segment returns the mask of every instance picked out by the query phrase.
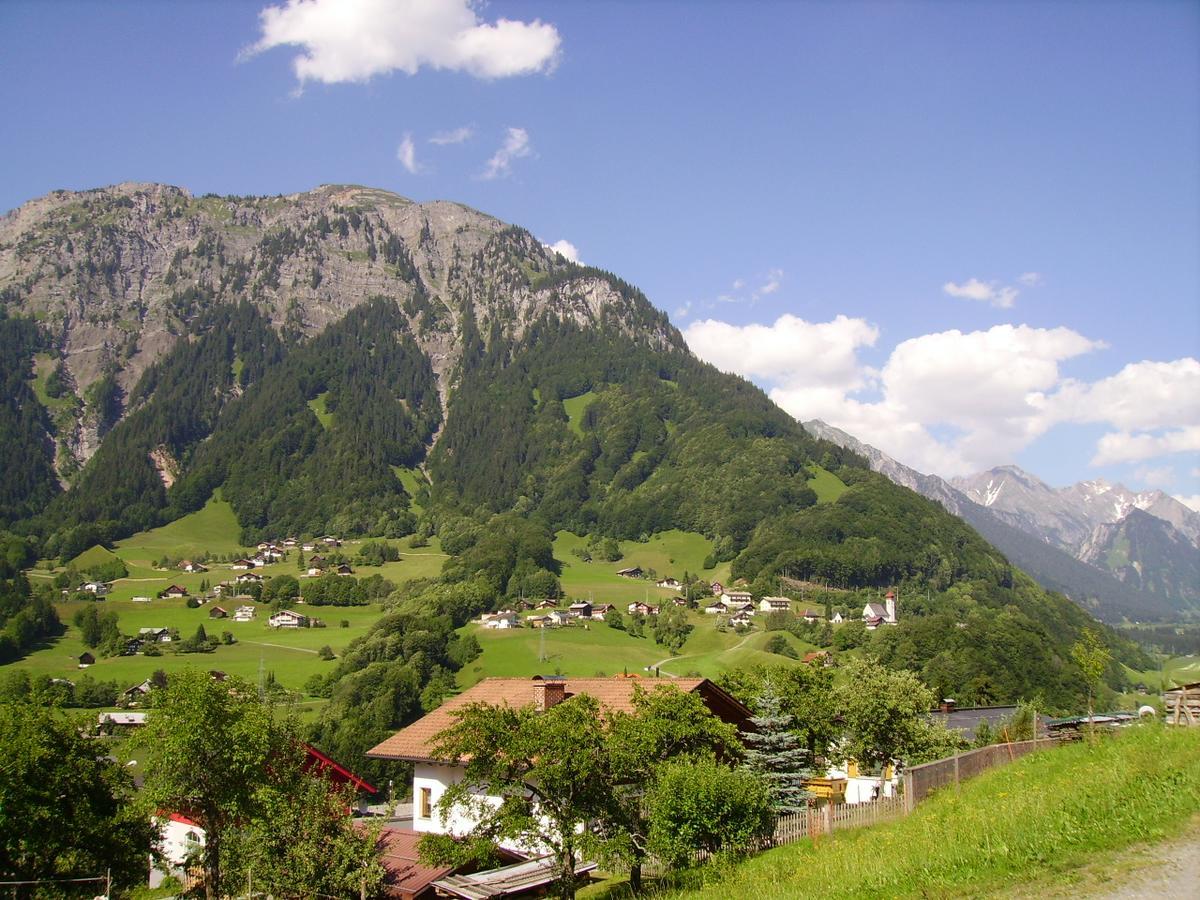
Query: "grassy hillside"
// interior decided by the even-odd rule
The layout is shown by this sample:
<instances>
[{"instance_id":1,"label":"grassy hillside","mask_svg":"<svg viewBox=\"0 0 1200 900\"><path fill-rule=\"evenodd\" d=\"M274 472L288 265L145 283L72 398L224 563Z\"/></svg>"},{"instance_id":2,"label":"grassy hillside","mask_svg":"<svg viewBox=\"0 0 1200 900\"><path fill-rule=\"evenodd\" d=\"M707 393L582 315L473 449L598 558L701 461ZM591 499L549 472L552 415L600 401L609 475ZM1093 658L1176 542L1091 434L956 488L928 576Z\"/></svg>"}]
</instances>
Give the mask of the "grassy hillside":
<instances>
[{"instance_id":1,"label":"grassy hillside","mask_svg":"<svg viewBox=\"0 0 1200 900\"><path fill-rule=\"evenodd\" d=\"M832 473L818 465L814 464L807 467L812 476L808 483L815 493L819 504L834 502L846 491L847 485Z\"/></svg>"},{"instance_id":2,"label":"grassy hillside","mask_svg":"<svg viewBox=\"0 0 1200 900\"><path fill-rule=\"evenodd\" d=\"M958 791L948 790L920 805L910 817L889 825L840 834L815 846L808 841L771 851L727 871L697 889L669 894L674 897L721 898L737 895L764 898L823 897L949 897L976 896L1032 883L1070 884L1076 868L1134 843L1165 839L1180 830L1200 809L1200 730L1147 725L1089 744L1083 743L1042 752L964 783Z\"/></svg>"},{"instance_id":3,"label":"grassy hillside","mask_svg":"<svg viewBox=\"0 0 1200 900\"><path fill-rule=\"evenodd\" d=\"M241 548L238 538L239 527L231 507L218 492L200 509L164 526L132 535L116 544L116 553L127 561L145 563L163 556L179 557L198 556L204 553L223 554L238 552Z\"/></svg>"},{"instance_id":4,"label":"grassy hillside","mask_svg":"<svg viewBox=\"0 0 1200 900\"><path fill-rule=\"evenodd\" d=\"M659 579L669 577L682 578L685 571L709 580L728 581L730 567L727 563L708 570L702 568L705 558L712 550L712 542L700 534L673 530L654 535L646 542L620 541L621 559L611 562L596 557L590 562L582 561L573 551L586 547L589 539L566 531L558 532L554 544L554 556L562 565L561 581L564 591L571 597L590 598L595 602L628 603L648 597L652 599L674 596L678 591L657 588L652 580L631 579L616 575L617 570L635 566L654 571Z\"/></svg>"}]
</instances>

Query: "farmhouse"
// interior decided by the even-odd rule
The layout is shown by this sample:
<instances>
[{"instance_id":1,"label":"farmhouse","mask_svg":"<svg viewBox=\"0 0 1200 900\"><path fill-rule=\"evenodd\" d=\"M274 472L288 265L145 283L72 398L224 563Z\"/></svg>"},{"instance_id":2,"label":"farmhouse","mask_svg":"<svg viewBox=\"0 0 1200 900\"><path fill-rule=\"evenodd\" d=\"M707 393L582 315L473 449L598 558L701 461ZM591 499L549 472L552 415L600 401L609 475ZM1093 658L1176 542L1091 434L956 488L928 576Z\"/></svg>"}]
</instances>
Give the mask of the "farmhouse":
<instances>
[{"instance_id":1,"label":"farmhouse","mask_svg":"<svg viewBox=\"0 0 1200 900\"><path fill-rule=\"evenodd\" d=\"M172 638L169 629L164 627L144 627L139 629L138 637L145 642L160 642L162 643L171 642Z\"/></svg>"},{"instance_id":2,"label":"farmhouse","mask_svg":"<svg viewBox=\"0 0 1200 900\"><path fill-rule=\"evenodd\" d=\"M659 588L678 589L681 587L681 583L676 579L672 577L668 577L661 580L656 583Z\"/></svg>"},{"instance_id":3,"label":"farmhouse","mask_svg":"<svg viewBox=\"0 0 1200 900\"><path fill-rule=\"evenodd\" d=\"M840 624L845 620L840 611L834 613L830 620L834 624Z\"/></svg>"},{"instance_id":4,"label":"farmhouse","mask_svg":"<svg viewBox=\"0 0 1200 900\"><path fill-rule=\"evenodd\" d=\"M81 585L80 590L91 593L98 597L107 595L111 589L109 585L102 582L88 581Z\"/></svg>"},{"instance_id":5,"label":"farmhouse","mask_svg":"<svg viewBox=\"0 0 1200 900\"><path fill-rule=\"evenodd\" d=\"M643 570L639 567L635 566L618 570L616 574L619 576L630 578L642 578Z\"/></svg>"},{"instance_id":6,"label":"farmhouse","mask_svg":"<svg viewBox=\"0 0 1200 900\"><path fill-rule=\"evenodd\" d=\"M781 611L788 612L791 608L791 602L789 598L783 597L765 596L760 601L758 606L759 610L764 612Z\"/></svg>"},{"instance_id":7,"label":"farmhouse","mask_svg":"<svg viewBox=\"0 0 1200 900\"><path fill-rule=\"evenodd\" d=\"M645 616L658 615L659 611L658 606L638 601L640 602L630 603L627 608L627 612L632 615L637 614Z\"/></svg>"},{"instance_id":8,"label":"farmhouse","mask_svg":"<svg viewBox=\"0 0 1200 900\"><path fill-rule=\"evenodd\" d=\"M96 662L94 655L91 653L86 651L78 657L78 662L79 668L84 668L92 665Z\"/></svg>"},{"instance_id":9,"label":"farmhouse","mask_svg":"<svg viewBox=\"0 0 1200 900\"><path fill-rule=\"evenodd\" d=\"M348 576L353 574L353 569L347 564L342 564L337 566L334 571L337 576Z\"/></svg>"},{"instance_id":10,"label":"farmhouse","mask_svg":"<svg viewBox=\"0 0 1200 900\"><path fill-rule=\"evenodd\" d=\"M159 597L175 599L184 598L189 595L187 588L176 584L172 584L159 593Z\"/></svg>"},{"instance_id":11,"label":"farmhouse","mask_svg":"<svg viewBox=\"0 0 1200 900\"><path fill-rule=\"evenodd\" d=\"M616 609L616 607L612 604L601 604L592 608L591 617L593 620L602 621L607 613Z\"/></svg>"},{"instance_id":12,"label":"farmhouse","mask_svg":"<svg viewBox=\"0 0 1200 900\"><path fill-rule=\"evenodd\" d=\"M724 590L721 596L722 601L728 606L732 604L753 604L753 597L751 592L743 590Z\"/></svg>"},{"instance_id":13,"label":"farmhouse","mask_svg":"<svg viewBox=\"0 0 1200 900\"><path fill-rule=\"evenodd\" d=\"M484 615L481 620L484 627L491 629L505 629L518 628L520 624L518 615L514 612L509 610L505 610L491 615Z\"/></svg>"},{"instance_id":14,"label":"farmhouse","mask_svg":"<svg viewBox=\"0 0 1200 900\"><path fill-rule=\"evenodd\" d=\"M177 566L180 570L188 573L207 572L208 568L201 564L186 559L180 561Z\"/></svg>"},{"instance_id":15,"label":"farmhouse","mask_svg":"<svg viewBox=\"0 0 1200 900\"><path fill-rule=\"evenodd\" d=\"M531 628L543 628L548 627L553 624L549 615L534 615L526 617L525 621Z\"/></svg>"},{"instance_id":16,"label":"farmhouse","mask_svg":"<svg viewBox=\"0 0 1200 900\"><path fill-rule=\"evenodd\" d=\"M231 570L247 570L253 568L254 564L251 560L242 558L244 559L239 559L230 564Z\"/></svg>"},{"instance_id":17,"label":"farmhouse","mask_svg":"<svg viewBox=\"0 0 1200 900\"><path fill-rule=\"evenodd\" d=\"M704 614L717 615L723 614L727 611L724 603L718 600L704 607Z\"/></svg>"},{"instance_id":18,"label":"farmhouse","mask_svg":"<svg viewBox=\"0 0 1200 900\"><path fill-rule=\"evenodd\" d=\"M710 589L713 596L719 597L724 594L725 590L724 586L719 581L715 581L710 584Z\"/></svg>"},{"instance_id":19,"label":"farmhouse","mask_svg":"<svg viewBox=\"0 0 1200 900\"><path fill-rule=\"evenodd\" d=\"M544 599L537 603L534 608L542 610L553 609L557 607L556 601L548 599Z\"/></svg>"},{"instance_id":20,"label":"farmhouse","mask_svg":"<svg viewBox=\"0 0 1200 900\"><path fill-rule=\"evenodd\" d=\"M217 606L210 608L209 617L213 619L222 619L228 617L228 612L223 607Z\"/></svg>"},{"instance_id":21,"label":"farmhouse","mask_svg":"<svg viewBox=\"0 0 1200 900\"><path fill-rule=\"evenodd\" d=\"M273 628L292 628L309 627L309 617L303 614L290 610L281 610L268 618L268 624Z\"/></svg>"},{"instance_id":22,"label":"farmhouse","mask_svg":"<svg viewBox=\"0 0 1200 900\"><path fill-rule=\"evenodd\" d=\"M152 682L148 679L144 681L126 689L122 693L122 704L128 706L137 706L148 696L153 688Z\"/></svg>"},{"instance_id":23,"label":"farmhouse","mask_svg":"<svg viewBox=\"0 0 1200 900\"><path fill-rule=\"evenodd\" d=\"M591 603L585 601L582 601L571 604L568 608L568 612L574 616L584 618L591 618L592 614L592 607Z\"/></svg>"},{"instance_id":24,"label":"farmhouse","mask_svg":"<svg viewBox=\"0 0 1200 900\"><path fill-rule=\"evenodd\" d=\"M246 572L237 576L236 581L237 584L261 584L263 580L262 576L252 572Z\"/></svg>"},{"instance_id":25,"label":"farmhouse","mask_svg":"<svg viewBox=\"0 0 1200 900\"><path fill-rule=\"evenodd\" d=\"M235 611L233 617L233 621L238 622L249 622L255 617L256 611L256 607L249 605L241 605Z\"/></svg>"},{"instance_id":26,"label":"farmhouse","mask_svg":"<svg viewBox=\"0 0 1200 900\"><path fill-rule=\"evenodd\" d=\"M436 805L445 789L461 779L462 769L452 762L438 759L434 754L433 745L437 734L454 724L454 712L469 704L480 703L493 705L532 706L540 713L578 694L592 695L605 709L628 712L633 710L632 698L639 679L617 678L564 678L552 676L535 676L532 680L520 678L488 678L447 701L437 709L368 751L367 757L386 760L401 760L415 763L413 777L414 827L417 831L461 835L470 830L475 822L457 809L444 820L437 812ZM744 730L749 727L750 710L708 679L679 678L669 681L670 688L698 694L711 712L719 718Z\"/></svg>"}]
</instances>

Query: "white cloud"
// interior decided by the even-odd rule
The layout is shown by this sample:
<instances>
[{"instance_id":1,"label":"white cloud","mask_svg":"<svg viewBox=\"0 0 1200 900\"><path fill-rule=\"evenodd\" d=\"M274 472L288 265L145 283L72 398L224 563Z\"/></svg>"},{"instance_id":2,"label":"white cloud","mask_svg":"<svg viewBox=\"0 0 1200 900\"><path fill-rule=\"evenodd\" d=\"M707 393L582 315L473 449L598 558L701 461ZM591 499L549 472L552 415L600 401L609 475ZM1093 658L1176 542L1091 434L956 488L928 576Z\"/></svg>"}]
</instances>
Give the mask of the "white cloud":
<instances>
[{"instance_id":1,"label":"white cloud","mask_svg":"<svg viewBox=\"0 0 1200 900\"><path fill-rule=\"evenodd\" d=\"M1043 278L1040 273L1034 272L1026 272L1017 277L1017 281L1024 286L1029 287L1033 287L1040 286L1043 282Z\"/></svg>"},{"instance_id":2,"label":"white cloud","mask_svg":"<svg viewBox=\"0 0 1200 900\"><path fill-rule=\"evenodd\" d=\"M868 374L857 360L858 348L873 346L878 337L878 329L862 319L839 316L827 323L811 323L786 313L770 325L738 326L711 319L694 322L684 332L685 339L695 353L724 371L787 386L794 390L817 391L833 388L841 394L858 390L866 385Z\"/></svg>"},{"instance_id":3,"label":"white cloud","mask_svg":"<svg viewBox=\"0 0 1200 900\"><path fill-rule=\"evenodd\" d=\"M1178 453L1200 452L1200 425L1166 431L1160 434L1120 432L1110 432L1100 437L1092 465L1103 465L1144 460Z\"/></svg>"},{"instance_id":4,"label":"white cloud","mask_svg":"<svg viewBox=\"0 0 1200 900\"><path fill-rule=\"evenodd\" d=\"M765 281L755 294L756 298L761 295L769 295L777 292L781 285L783 277L783 270L778 268L770 270Z\"/></svg>"},{"instance_id":5,"label":"white cloud","mask_svg":"<svg viewBox=\"0 0 1200 900\"><path fill-rule=\"evenodd\" d=\"M533 152L528 133L524 128L509 127L502 145L488 161L480 177L487 180L510 176L512 164L514 160L530 156Z\"/></svg>"},{"instance_id":6,"label":"white cloud","mask_svg":"<svg viewBox=\"0 0 1200 900\"><path fill-rule=\"evenodd\" d=\"M479 78L491 79L549 71L556 65L562 41L554 25L539 21L525 22L500 19L491 24L480 19L472 0L288 0L283 5L266 7L259 13L261 37L245 54L252 55L283 46L299 46L303 51L293 59L293 69L301 85L311 81L326 83L359 82L398 70L413 76L423 67L464 72Z\"/></svg>"},{"instance_id":7,"label":"white cloud","mask_svg":"<svg viewBox=\"0 0 1200 900\"><path fill-rule=\"evenodd\" d=\"M1090 384L1069 379L1049 402L1055 407L1055 415L1064 421L1087 423L1108 423L1123 431L1145 430L1200 425L1200 361L1192 357L1167 362L1145 361L1128 364L1115 374Z\"/></svg>"},{"instance_id":8,"label":"white cloud","mask_svg":"<svg viewBox=\"0 0 1200 900\"><path fill-rule=\"evenodd\" d=\"M417 173L418 167L415 156L415 149L411 134L406 133L398 147L397 152L397 158L405 169L411 174Z\"/></svg>"},{"instance_id":9,"label":"white cloud","mask_svg":"<svg viewBox=\"0 0 1200 900\"><path fill-rule=\"evenodd\" d=\"M470 126L464 126L452 130L436 133L429 139L429 143L437 145L451 145L463 143L471 138L474 134L474 129Z\"/></svg>"},{"instance_id":10,"label":"white cloud","mask_svg":"<svg viewBox=\"0 0 1200 900\"><path fill-rule=\"evenodd\" d=\"M953 282L946 282L943 286L943 291L950 296L957 298L989 303L990 305L1000 308L1011 308L1014 304L1019 292L1016 288L1002 285L995 281L986 283L972 277L966 282L960 285Z\"/></svg>"},{"instance_id":11,"label":"white cloud","mask_svg":"<svg viewBox=\"0 0 1200 900\"><path fill-rule=\"evenodd\" d=\"M1197 512L1200 512L1200 494L1190 495L1191 496L1181 495L1173 495L1175 499Z\"/></svg>"},{"instance_id":12,"label":"white cloud","mask_svg":"<svg viewBox=\"0 0 1200 900\"><path fill-rule=\"evenodd\" d=\"M581 263L578 250L571 242L564 239L551 244L542 245L553 251L558 253L570 261L576 263Z\"/></svg>"}]
</instances>

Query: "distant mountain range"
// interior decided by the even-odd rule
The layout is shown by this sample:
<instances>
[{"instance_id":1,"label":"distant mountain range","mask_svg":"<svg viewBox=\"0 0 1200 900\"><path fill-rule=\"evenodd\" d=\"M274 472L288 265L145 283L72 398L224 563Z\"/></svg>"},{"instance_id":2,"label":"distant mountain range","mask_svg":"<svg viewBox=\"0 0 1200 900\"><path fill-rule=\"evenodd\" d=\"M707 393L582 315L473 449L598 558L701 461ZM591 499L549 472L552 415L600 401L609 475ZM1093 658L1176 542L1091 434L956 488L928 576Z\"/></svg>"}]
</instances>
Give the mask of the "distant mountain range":
<instances>
[{"instance_id":1,"label":"distant mountain range","mask_svg":"<svg viewBox=\"0 0 1200 900\"><path fill-rule=\"evenodd\" d=\"M1102 480L1087 481L1057 490L1016 466L1004 466L952 481L920 473L850 435L817 419L803 424L810 433L864 456L876 472L933 500L965 520L1046 588L1062 592L1104 619L1165 619L1200 611L1200 515L1160 491L1138 493Z\"/></svg>"}]
</instances>

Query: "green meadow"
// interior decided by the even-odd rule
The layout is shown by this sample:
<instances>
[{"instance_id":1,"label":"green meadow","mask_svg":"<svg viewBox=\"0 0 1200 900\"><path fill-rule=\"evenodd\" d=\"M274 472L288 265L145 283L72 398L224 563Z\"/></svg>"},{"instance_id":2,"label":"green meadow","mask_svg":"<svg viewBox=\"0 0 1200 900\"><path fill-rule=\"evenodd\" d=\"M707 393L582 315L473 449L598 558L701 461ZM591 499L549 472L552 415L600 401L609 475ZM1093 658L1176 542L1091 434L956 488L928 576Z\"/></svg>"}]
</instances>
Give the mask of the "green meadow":
<instances>
[{"instance_id":1,"label":"green meadow","mask_svg":"<svg viewBox=\"0 0 1200 900\"><path fill-rule=\"evenodd\" d=\"M594 391L588 391L580 395L562 401L565 413L568 417L568 425L572 432L581 438L583 435L581 424L583 411L590 402L595 399L597 395Z\"/></svg>"},{"instance_id":2,"label":"green meadow","mask_svg":"<svg viewBox=\"0 0 1200 900\"><path fill-rule=\"evenodd\" d=\"M816 494L818 504L834 502L847 490L847 486L835 475L819 465L813 464L807 467L811 475L808 484Z\"/></svg>"},{"instance_id":3,"label":"green meadow","mask_svg":"<svg viewBox=\"0 0 1200 900\"><path fill-rule=\"evenodd\" d=\"M658 588L650 579L630 579L616 574L618 570L637 566L645 570L654 569L659 579L670 577L681 578L686 571L710 581L729 581L729 564L725 563L707 571L702 568L705 558L712 550L711 542L700 534L674 530L654 535L648 542L619 541L622 558L612 563L596 557L590 562L583 561L572 551L586 547L589 538L564 531L557 533L554 544L554 556L562 565L561 581L565 592L569 597L588 599L596 603L612 603L622 606L648 597L652 601L675 596L678 591Z\"/></svg>"}]
</instances>

